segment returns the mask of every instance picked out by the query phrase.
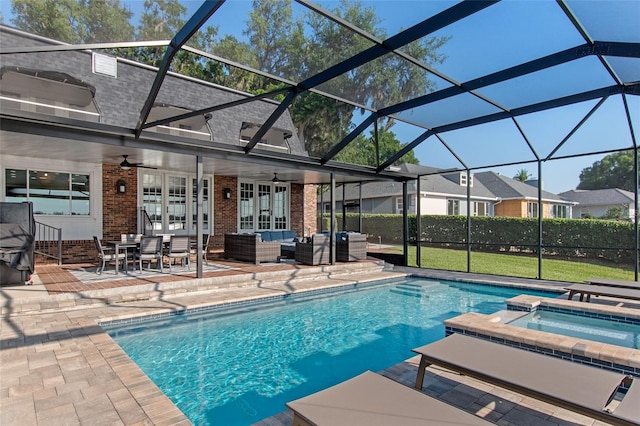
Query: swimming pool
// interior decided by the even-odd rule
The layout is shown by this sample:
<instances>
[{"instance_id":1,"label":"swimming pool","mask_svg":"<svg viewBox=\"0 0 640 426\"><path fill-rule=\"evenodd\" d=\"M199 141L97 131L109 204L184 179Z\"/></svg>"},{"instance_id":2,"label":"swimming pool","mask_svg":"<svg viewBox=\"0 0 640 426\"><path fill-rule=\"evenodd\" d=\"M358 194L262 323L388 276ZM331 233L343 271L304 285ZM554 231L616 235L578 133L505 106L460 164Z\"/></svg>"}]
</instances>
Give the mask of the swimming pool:
<instances>
[{"instance_id":1,"label":"swimming pool","mask_svg":"<svg viewBox=\"0 0 640 426\"><path fill-rule=\"evenodd\" d=\"M522 317L508 323L510 325L584 339L635 349L640 349L640 325L601 319L542 310L538 310L527 314Z\"/></svg>"},{"instance_id":2,"label":"swimming pool","mask_svg":"<svg viewBox=\"0 0 640 426\"><path fill-rule=\"evenodd\" d=\"M213 309L207 312L176 315L118 326L104 326L108 333L195 425L247 425L285 410L285 403L348 379L366 370L381 370L413 356L410 349L444 337L443 320L468 312L491 313L505 308L504 300L523 293L546 296L550 293L455 282L440 282L413 278L408 280L360 285L348 291L319 293L312 297L294 296L267 303L243 305L225 309Z\"/></svg>"}]
</instances>

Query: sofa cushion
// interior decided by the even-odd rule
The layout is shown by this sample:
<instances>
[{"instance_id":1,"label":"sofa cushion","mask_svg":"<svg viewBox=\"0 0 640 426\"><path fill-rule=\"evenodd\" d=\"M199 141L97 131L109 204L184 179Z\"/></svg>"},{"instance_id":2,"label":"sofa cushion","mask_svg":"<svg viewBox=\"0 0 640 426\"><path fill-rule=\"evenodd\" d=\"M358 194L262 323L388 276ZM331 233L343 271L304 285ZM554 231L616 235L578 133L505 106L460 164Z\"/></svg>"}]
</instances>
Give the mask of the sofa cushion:
<instances>
[{"instance_id":1,"label":"sofa cushion","mask_svg":"<svg viewBox=\"0 0 640 426\"><path fill-rule=\"evenodd\" d=\"M295 231L291 230L284 230L286 231L282 231L282 241L290 243L295 241Z\"/></svg>"},{"instance_id":2,"label":"sofa cushion","mask_svg":"<svg viewBox=\"0 0 640 426\"><path fill-rule=\"evenodd\" d=\"M282 231L271 231L271 241L275 241L282 242L283 240L283 238Z\"/></svg>"}]
</instances>

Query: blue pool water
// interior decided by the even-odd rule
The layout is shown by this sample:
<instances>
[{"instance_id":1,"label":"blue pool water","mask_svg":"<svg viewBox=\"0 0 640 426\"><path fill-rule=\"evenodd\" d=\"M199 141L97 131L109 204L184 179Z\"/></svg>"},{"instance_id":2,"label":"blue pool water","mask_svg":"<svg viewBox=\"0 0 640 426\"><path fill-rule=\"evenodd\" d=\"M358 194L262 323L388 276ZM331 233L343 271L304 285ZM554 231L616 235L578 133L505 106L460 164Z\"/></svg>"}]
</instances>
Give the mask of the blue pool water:
<instances>
[{"instance_id":1,"label":"blue pool water","mask_svg":"<svg viewBox=\"0 0 640 426\"><path fill-rule=\"evenodd\" d=\"M509 323L511 325L529 329L564 335L572 337L636 349L640 349L640 325L574 315L547 311L535 311Z\"/></svg>"},{"instance_id":2,"label":"blue pool water","mask_svg":"<svg viewBox=\"0 0 640 426\"><path fill-rule=\"evenodd\" d=\"M472 284L411 279L407 281L366 285L350 291L326 293L312 297L289 297L277 302L244 306L195 314L178 315L116 327L105 327L107 332L180 409L197 425L247 425L285 410L285 403L338 383L367 370L381 370L415 355L411 349L444 337L443 320L468 312L492 313L506 308L504 300L523 293L551 296L547 293Z\"/></svg>"}]
</instances>

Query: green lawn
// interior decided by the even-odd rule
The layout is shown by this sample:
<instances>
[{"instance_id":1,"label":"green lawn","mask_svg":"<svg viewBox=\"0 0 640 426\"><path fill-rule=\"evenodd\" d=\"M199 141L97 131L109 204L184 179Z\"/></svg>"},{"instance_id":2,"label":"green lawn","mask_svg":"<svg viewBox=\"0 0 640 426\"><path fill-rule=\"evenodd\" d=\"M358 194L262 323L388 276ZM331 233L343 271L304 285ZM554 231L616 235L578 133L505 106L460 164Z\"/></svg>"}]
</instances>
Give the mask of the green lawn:
<instances>
[{"instance_id":1,"label":"green lawn","mask_svg":"<svg viewBox=\"0 0 640 426\"><path fill-rule=\"evenodd\" d=\"M607 266L601 264L551 259L543 259L542 267L543 273L543 279L573 282L582 282L592 277L632 280L634 279L634 271L630 268ZM536 278L538 274L538 257L533 257L518 255L472 252L471 259L471 272L531 278ZM421 267L427 268L457 271L467 271L467 251L433 248L421 248ZM416 266L416 251L414 246L409 248L409 266ZM402 247L396 247L393 252L402 253Z\"/></svg>"}]
</instances>

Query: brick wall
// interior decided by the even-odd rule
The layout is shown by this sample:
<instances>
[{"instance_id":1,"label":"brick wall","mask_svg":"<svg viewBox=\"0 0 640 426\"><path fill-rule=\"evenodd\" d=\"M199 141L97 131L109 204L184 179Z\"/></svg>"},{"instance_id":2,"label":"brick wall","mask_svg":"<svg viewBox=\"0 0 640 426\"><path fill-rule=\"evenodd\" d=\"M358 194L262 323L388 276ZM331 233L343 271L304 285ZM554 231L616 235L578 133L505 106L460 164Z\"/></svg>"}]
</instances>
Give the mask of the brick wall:
<instances>
[{"instance_id":1,"label":"brick wall","mask_svg":"<svg viewBox=\"0 0 640 426\"><path fill-rule=\"evenodd\" d=\"M239 196L238 191L237 177L215 176L214 179L213 197L214 203L214 219L213 217L214 234L210 243L210 247L215 247L220 248L224 246L224 233L237 232L238 214L237 209ZM223 199L223 190L228 187L231 191L231 199Z\"/></svg>"},{"instance_id":2,"label":"brick wall","mask_svg":"<svg viewBox=\"0 0 640 426\"><path fill-rule=\"evenodd\" d=\"M107 164L103 164L102 170L103 188L103 239L108 240L119 240L122 233L137 233L137 221L138 217L137 202L137 169L134 167L127 171L123 170L117 165ZM116 187L119 180L124 181L126 186L126 194L118 193Z\"/></svg>"},{"instance_id":3,"label":"brick wall","mask_svg":"<svg viewBox=\"0 0 640 426\"><path fill-rule=\"evenodd\" d=\"M309 236L317 232L318 232L317 223L317 185L306 185L303 187L304 197L303 201L304 205L304 234L300 235Z\"/></svg>"}]
</instances>

